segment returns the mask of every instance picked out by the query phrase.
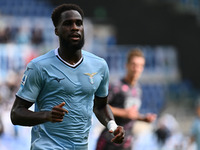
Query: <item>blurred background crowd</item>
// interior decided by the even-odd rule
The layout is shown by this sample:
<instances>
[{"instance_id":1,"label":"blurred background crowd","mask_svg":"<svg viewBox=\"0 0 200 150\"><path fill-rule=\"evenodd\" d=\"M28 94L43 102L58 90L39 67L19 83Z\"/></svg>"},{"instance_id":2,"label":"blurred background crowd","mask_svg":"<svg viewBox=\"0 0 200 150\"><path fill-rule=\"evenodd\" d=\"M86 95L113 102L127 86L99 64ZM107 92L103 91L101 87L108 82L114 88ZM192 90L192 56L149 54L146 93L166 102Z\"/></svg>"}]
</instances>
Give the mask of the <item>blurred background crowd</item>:
<instances>
[{"instance_id":1,"label":"blurred background crowd","mask_svg":"<svg viewBox=\"0 0 200 150\"><path fill-rule=\"evenodd\" d=\"M141 113L145 113L150 112L155 113L159 116L154 123L150 124L139 122L134 126L133 131L136 136L133 150L186 150L189 142L191 126L196 114L195 109L199 98L200 78L200 72L198 67L200 63L199 55L200 45L200 0L129 0L125 1L115 0L115 2L108 0L97 1L97 0L90 1L82 0L78 1L62 0L0 0L0 150L27 150L30 146L30 132L31 128L27 127L15 126L11 124L9 113L19 86L22 75L28 62L34 58L48 51L57 47L58 40L54 33L54 28L51 19L51 13L54 7L59 4L67 2L79 4L83 8L86 18L84 21L86 42L84 49L92 52L104 58L108 63L110 70L111 82L114 82L125 74L125 67L126 57L129 50L136 47L141 49L144 53L146 59L146 63L144 71L140 80L143 91ZM100 132L103 128L93 116L93 124L89 140L89 150L93 150ZM167 130L159 132L159 128L166 125ZM194 142L190 147L191 150L197 150Z\"/></svg>"}]
</instances>

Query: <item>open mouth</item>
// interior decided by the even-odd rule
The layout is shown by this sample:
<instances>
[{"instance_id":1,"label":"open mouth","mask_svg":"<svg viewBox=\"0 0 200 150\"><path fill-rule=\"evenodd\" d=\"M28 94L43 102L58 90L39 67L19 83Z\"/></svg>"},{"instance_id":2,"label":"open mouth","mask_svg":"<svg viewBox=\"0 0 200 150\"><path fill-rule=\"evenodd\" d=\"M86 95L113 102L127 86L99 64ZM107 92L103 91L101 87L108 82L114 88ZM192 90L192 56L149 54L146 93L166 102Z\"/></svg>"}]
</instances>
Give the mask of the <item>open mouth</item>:
<instances>
[{"instance_id":1,"label":"open mouth","mask_svg":"<svg viewBox=\"0 0 200 150\"><path fill-rule=\"evenodd\" d=\"M70 39L74 40L78 40L82 37L78 34L71 34L70 37Z\"/></svg>"}]
</instances>

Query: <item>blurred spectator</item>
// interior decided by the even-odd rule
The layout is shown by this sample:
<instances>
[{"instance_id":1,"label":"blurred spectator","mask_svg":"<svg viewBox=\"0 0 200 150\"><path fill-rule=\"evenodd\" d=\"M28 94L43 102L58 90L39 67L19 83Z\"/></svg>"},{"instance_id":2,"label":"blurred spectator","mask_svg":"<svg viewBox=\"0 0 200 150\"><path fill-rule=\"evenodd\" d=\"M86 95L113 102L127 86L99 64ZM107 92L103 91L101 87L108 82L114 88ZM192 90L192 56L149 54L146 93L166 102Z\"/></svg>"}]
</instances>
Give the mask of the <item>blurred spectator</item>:
<instances>
[{"instance_id":1,"label":"blurred spectator","mask_svg":"<svg viewBox=\"0 0 200 150\"><path fill-rule=\"evenodd\" d=\"M0 137L3 133L3 131L4 129L1 117L0 115Z\"/></svg>"},{"instance_id":2,"label":"blurred spectator","mask_svg":"<svg viewBox=\"0 0 200 150\"><path fill-rule=\"evenodd\" d=\"M157 130L156 128L155 134L156 134L159 145L164 145L166 141L170 136L171 133L167 127L162 125L163 126L160 126Z\"/></svg>"},{"instance_id":3,"label":"blurred spectator","mask_svg":"<svg viewBox=\"0 0 200 150\"><path fill-rule=\"evenodd\" d=\"M42 44L44 40L43 37L43 30L40 28L34 28L32 29L31 40L32 44L37 44L35 45Z\"/></svg>"},{"instance_id":4,"label":"blurred spectator","mask_svg":"<svg viewBox=\"0 0 200 150\"><path fill-rule=\"evenodd\" d=\"M30 136L26 136L30 134L30 129L28 128L21 127L17 126L13 126L10 119L10 113L11 107L13 104L13 98L15 95L17 88L18 90L19 85L18 81L21 80L22 74L11 70L7 73L7 77L4 81L0 83L0 150L16 150L14 149L26 150L30 147L29 142L30 144Z\"/></svg>"},{"instance_id":5,"label":"blurred spectator","mask_svg":"<svg viewBox=\"0 0 200 150\"><path fill-rule=\"evenodd\" d=\"M125 76L119 83L115 83L110 85L109 99L109 103L111 107L111 109L115 117L115 120L117 124L123 126L126 132L126 135L123 143L121 144L115 144L110 141L111 136L107 130L108 129L104 129L99 138L97 143L96 150L131 150L132 148L133 137L132 130L135 120L145 121L146 122L151 122L155 120L156 119L156 115L151 113L143 115L139 113L139 111L141 104L141 96L142 92L139 84L138 81L143 71L145 63L145 59L143 53L140 49L134 49L129 52L127 59L126 67L127 71Z\"/></svg>"},{"instance_id":6,"label":"blurred spectator","mask_svg":"<svg viewBox=\"0 0 200 150\"><path fill-rule=\"evenodd\" d=\"M156 139L157 146L157 150L183 150L184 148L183 142L185 142L184 139L185 139L183 135L179 130L179 125L176 119L170 114L165 114L159 118L158 121L155 131L155 135L157 140Z\"/></svg>"},{"instance_id":7,"label":"blurred spectator","mask_svg":"<svg viewBox=\"0 0 200 150\"><path fill-rule=\"evenodd\" d=\"M30 39L31 37L30 32L28 26L21 26L21 29L20 27L19 32L17 32L15 41L17 42L15 43L21 44L25 44L30 43Z\"/></svg>"},{"instance_id":8,"label":"blurred spectator","mask_svg":"<svg viewBox=\"0 0 200 150\"><path fill-rule=\"evenodd\" d=\"M16 39L15 38L19 31L18 27L10 27L6 26L8 27L4 27L2 28L1 26L0 31L0 43L4 43L15 42Z\"/></svg>"},{"instance_id":9,"label":"blurred spectator","mask_svg":"<svg viewBox=\"0 0 200 150\"><path fill-rule=\"evenodd\" d=\"M3 133L4 129L2 121L2 115L1 117L2 111L1 113L2 107L1 109L2 105L2 96L0 94L0 138Z\"/></svg>"},{"instance_id":10,"label":"blurred spectator","mask_svg":"<svg viewBox=\"0 0 200 150\"><path fill-rule=\"evenodd\" d=\"M9 40L8 39L6 31L6 28L1 28L0 31L0 43L5 43Z\"/></svg>"}]
</instances>

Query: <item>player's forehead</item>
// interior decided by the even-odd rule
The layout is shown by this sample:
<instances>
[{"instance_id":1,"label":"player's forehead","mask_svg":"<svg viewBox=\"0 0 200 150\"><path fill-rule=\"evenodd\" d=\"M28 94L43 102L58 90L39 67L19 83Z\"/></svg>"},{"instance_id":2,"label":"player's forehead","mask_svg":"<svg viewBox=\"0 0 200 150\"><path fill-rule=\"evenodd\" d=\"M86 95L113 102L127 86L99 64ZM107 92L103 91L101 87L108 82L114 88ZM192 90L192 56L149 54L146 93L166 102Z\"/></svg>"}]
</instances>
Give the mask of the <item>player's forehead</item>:
<instances>
[{"instance_id":1,"label":"player's forehead","mask_svg":"<svg viewBox=\"0 0 200 150\"><path fill-rule=\"evenodd\" d=\"M135 62L141 63L145 63L145 59L143 57L137 56L135 56L131 58L130 63Z\"/></svg>"},{"instance_id":2,"label":"player's forehead","mask_svg":"<svg viewBox=\"0 0 200 150\"><path fill-rule=\"evenodd\" d=\"M63 12L62 11L61 17L61 21L68 20L82 20L82 18L79 12L75 10L68 10Z\"/></svg>"}]
</instances>

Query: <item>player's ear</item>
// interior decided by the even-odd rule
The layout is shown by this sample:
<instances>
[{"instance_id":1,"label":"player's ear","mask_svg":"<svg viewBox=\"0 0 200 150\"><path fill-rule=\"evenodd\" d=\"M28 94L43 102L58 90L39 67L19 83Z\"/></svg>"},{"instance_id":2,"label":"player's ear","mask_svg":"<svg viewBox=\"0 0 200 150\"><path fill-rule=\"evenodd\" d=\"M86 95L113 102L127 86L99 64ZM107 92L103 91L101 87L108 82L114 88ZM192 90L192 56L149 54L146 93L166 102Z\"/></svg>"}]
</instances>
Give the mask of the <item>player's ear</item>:
<instances>
[{"instance_id":1,"label":"player's ear","mask_svg":"<svg viewBox=\"0 0 200 150\"><path fill-rule=\"evenodd\" d=\"M58 37L58 30L59 29L55 28L55 33Z\"/></svg>"}]
</instances>

